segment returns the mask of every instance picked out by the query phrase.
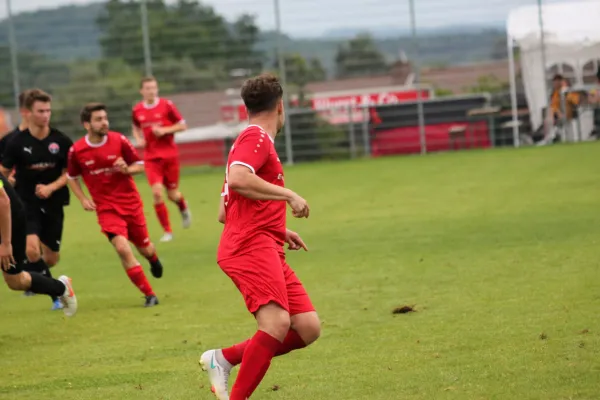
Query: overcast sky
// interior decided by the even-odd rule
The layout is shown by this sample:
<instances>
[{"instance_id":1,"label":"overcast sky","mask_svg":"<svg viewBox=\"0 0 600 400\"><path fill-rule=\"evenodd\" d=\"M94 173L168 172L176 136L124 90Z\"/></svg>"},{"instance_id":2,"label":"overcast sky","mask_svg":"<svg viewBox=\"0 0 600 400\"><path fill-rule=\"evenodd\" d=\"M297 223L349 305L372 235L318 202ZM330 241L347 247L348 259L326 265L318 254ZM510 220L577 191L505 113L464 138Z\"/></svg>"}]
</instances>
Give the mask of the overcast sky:
<instances>
[{"instance_id":1,"label":"overcast sky","mask_svg":"<svg viewBox=\"0 0 600 400\"><path fill-rule=\"evenodd\" d=\"M409 19L408 0L279 0L280 4L283 30L296 35L313 36L332 29L348 27L371 28L379 26L405 28L409 28ZM416 5L417 21L418 26L429 27L486 23L496 23L505 21L510 9L523 5L537 4L537 0L414 0ZM213 5L221 14L231 19L244 12L255 14L262 29L272 29L274 25L273 0L203 0L204 3ZM41 8L52 8L63 5L74 4L89 4L95 0L12 0L13 14L22 11L30 11ZM5 0L0 0L0 17L7 16ZM562 0L542 0L546 3L556 3Z\"/></svg>"}]
</instances>

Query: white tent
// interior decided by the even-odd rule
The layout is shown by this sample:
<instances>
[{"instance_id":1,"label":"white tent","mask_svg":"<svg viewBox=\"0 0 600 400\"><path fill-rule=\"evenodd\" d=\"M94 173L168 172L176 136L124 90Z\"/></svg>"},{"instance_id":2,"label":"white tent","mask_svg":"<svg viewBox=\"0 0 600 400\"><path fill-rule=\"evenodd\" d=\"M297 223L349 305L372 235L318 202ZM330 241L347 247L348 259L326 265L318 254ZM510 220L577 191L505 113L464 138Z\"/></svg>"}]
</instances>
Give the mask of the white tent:
<instances>
[{"instance_id":1,"label":"white tent","mask_svg":"<svg viewBox=\"0 0 600 400\"><path fill-rule=\"evenodd\" d=\"M587 1L566 1L562 3L546 4L540 8L536 5L520 7L510 12L507 23L507 30L510 71L515 142L518 146L518 134L516 102L516 84L513 47L519 46L522 78L531 115L532 129L538 129L543 122L542 110L547 104L549 95L546 84L547 70L555 65L568 64L575 72L572 85L583 84L583 66L590 61L597 63L600 58L600 1L595 0ZM543 22L543 36L540 26L540 16ZM583 126L590 125L583 120Z\"/></svg>"}]
</instances>

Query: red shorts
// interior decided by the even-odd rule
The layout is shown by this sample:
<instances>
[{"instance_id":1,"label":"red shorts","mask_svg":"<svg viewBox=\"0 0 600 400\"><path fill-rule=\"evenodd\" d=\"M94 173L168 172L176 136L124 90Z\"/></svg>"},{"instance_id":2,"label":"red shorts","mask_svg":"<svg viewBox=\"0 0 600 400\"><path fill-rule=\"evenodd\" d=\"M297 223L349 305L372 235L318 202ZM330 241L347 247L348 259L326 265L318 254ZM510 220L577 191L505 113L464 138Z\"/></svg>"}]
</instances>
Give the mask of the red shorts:
<instances>
[{"instance_id":1,"label":"red shorts","mask_svg":"<svg viewBox=\"0 0 600 400\"><path fill-rule=\"evenodd\" d=\"M219 266L232 280L244 298L247 308L251 313L255 313L260 307L272 302L276 303L293 315L316 311L303 285L285 259L285 254L274 248L261 248L240 256L234 257L219 261Z\"/></svg>"},{"instance_id":2,"label":"red shorts","mask_svg":"<svg viewBox=\"0 0 600 400\"><path fill-rule=\"evenodd\" d=\"M178 157L171 157L173 158L144 160L146 174L149 184L152 186L156 184L162 184L168 189L177 189L179 184L180 166Z\"/></svg>"},{"instance_id":3,"label":"red shorts","mask_svg":"<svg viewBox=\"0 0 600 400\"><path fill-rule=\"evenodd\" d=\"M103 233L109 237L113 235L118 236L123 236L126 238L138 248L145 248L150 244L150 240L145 218L143 212L138 213L130 216L123 216L116 212L111 210L98 212L98 221Z\"/></svg>"}]
</instances>

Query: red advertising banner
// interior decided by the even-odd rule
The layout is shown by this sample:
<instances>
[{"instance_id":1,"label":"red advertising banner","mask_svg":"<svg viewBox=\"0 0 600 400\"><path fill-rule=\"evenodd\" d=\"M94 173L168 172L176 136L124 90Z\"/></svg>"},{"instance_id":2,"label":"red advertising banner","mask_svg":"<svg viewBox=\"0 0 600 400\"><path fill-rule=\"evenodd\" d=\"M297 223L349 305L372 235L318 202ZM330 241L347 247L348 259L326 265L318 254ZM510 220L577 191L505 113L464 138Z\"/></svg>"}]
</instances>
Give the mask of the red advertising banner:
<instances>
[{"instance_id":1,"label":"red advertising banner","mask_svg":"<svg viewBox=\"0 0 600 400\"><path fill-rule=\"evenodd\" d=\"M367 108L370 106L389 105L418 100L418 90L402 90L382 91L360 94L334 95L322 95L316 94L310 99L312 109L318 111L320 116L333 124L340 124L347 123L351 120L356 123L362 122L367 114ZM247 112L243 104L226 104L221 106L221 118L223 122L239 122L247 119ZM432 91L421 89L421 95L423 99L429 99Z\"/></svg>"}]
</instances>

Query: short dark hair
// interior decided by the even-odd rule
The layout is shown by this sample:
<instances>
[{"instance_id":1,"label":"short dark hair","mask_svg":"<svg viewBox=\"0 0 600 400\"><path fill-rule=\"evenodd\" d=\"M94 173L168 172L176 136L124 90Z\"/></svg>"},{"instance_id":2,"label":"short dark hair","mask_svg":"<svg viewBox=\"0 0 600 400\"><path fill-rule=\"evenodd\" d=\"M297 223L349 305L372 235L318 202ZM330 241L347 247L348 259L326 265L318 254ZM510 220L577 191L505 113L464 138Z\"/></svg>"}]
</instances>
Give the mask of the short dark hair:
<instances>
[{"instance_id":1,"label":"short dark hair","mask_svg":"<svg viewBox=\"0 0 600 400\"><path fill-rule=\"evenodd\" d=\"M24 90L26 91L21 92L18 97L19 107L19 109L21 109L25 108L26 99L29 93L29 90Z\"/></svg>"},{"instance_id":2,"label":"short dark hair","mask_svg":"<svg viewBox=\"0 0 600 400\"><path fill-rule=\"evenodd\" d=\"M564 80L564 76L560 74L555 74L552 80L553 82L560 81Z\"/></svg>"},{"instance_id":3,"label":"short dark hair","mask_svg":"<svg viewBox=\"0 0 600 400\"><path fill-rule=\"evenodd\" d=\"M36 102L40 102L47 103L51 102L51 96L47 93L40 89L32 89L25 92L24 99L24 104L25 108L31 111L33 106Z\"/></svg>"},{"instance_id":4,"label":"short dark hair","mask_svg":"<svg viewBox=\"0 0 600 400\"><path fill-rule=\"evenodd\" d=\"M247 109L249 114L255 114L266 111L272 111L276 107L278 102L283 98L283 89L277 77L271 74L266 73L249 79L244 82L241 91L241 96Z\"/></svg>"},{"instance_id":5,"label":"short dark hair","mask_svg":"<svg viewBox=\"0 0 600 400\"><path fill-rule=\"evenodd\" d=\"M94 112L101 111L105 111L107 110L106 106L102 103L90 103L86 105L85 105L82 110L80 114L81 123L90 122L91 122L92 115Z\"/></svg>"},{"instance_id":6,"label":"short dark hair","mask_svg":"<svg viewBox=\"0 0 600 400\"><path fill-rule=\"evenodd\" d=\"M146 76L142 78L140 82L140 89L143 88L144 84L148 82L157 82L156 78L153 76Z\"/></svg>"}]
</instances>

